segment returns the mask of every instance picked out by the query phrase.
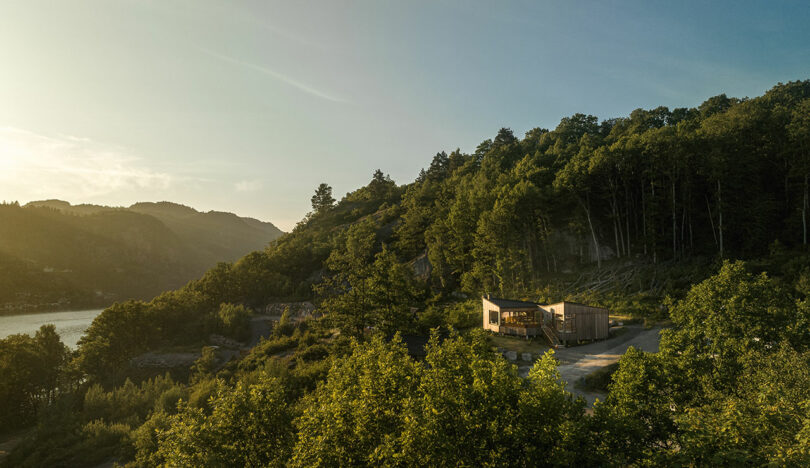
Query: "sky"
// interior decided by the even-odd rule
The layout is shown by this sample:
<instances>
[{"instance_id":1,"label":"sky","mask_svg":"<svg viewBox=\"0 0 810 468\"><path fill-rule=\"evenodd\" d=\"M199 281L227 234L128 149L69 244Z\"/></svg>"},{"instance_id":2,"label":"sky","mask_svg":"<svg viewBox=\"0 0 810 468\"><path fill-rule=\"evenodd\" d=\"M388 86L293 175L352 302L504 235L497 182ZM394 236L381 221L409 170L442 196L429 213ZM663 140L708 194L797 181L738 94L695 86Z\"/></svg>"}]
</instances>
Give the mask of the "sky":
<instances>
[{"instance_id":1,"label":"sky","mask_svg":"<svg viewBox=\"0 0 810 468\"><path fill-rule=\"evenodd\" d=\"M810 79L810 2L600 1L394 1L80 0L62 1L4 0L0 2L0 200L28 201L55 198L81 203L127 206L138 201L175 201L203 210L228 211L269 221L288 231L310 210L310 198L319 182L330 183L337 198L367 183L378 167L400 184L411 182L438 151L473 151L482 140L494 137L500 127L511 127L518 137L534 127L554 128L562 117L581 112L603 119L626 116L635 108L692 107L719 93L740 97L760 95L779 82Z\"/></svg>"}]
</instances>

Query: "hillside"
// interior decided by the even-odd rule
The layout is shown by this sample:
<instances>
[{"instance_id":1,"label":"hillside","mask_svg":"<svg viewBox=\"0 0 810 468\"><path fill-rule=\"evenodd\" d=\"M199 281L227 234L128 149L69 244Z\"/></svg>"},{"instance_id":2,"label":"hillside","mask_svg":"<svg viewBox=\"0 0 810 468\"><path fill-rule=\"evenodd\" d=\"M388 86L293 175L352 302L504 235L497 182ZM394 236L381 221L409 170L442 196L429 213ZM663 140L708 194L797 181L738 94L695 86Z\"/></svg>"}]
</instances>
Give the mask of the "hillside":
<instances>
[{"instance_id":1,"label":"hillside","mask_svg":"<svg viewBox=\"0 0 810 468\"><path fill-rule=\"evenodd\" d=\"M212 212L204 213L173 203L140 203L128 208L115 208L93 205L72 205L58 199L30 203L22 207L12 203L0 207L0 311L10 312L29 309L78 307L108 304L113 301L134 298L147 299L164 290L179 287L220 261L232 261L253 250L259 250L281 235L281 231L271 224L226 213Z\"/></svg>"},{"instance_id":2,"label":"hillside","mask_svg":"<svg viewBox=\"0 0 810 468\"><path fill-rule=\"evenodd\" d=\"M173 324L200 321L223 303L237 303L260 309L273 301L313 300L349 335L370 327L386 331L423 331L442 323L465 324L464 318L441 312L459 298L487 293L551 303L569 298L601 305L625 315L666 317L665 297L681 298L690 287L713 274L724 259L747 259L751 268L780 277L790 285L808 270L806 227L810 136L810 80L776 85L760 98L711 97L696 108L635 110L628 117L605 119L579 113L562 119L555 129L532 128L521 140L505 127L479 145L473 153L439 152L415 181L400 186L378 169L368 184L335 201L327 185L313 197L313 211L288 235L230 264L220 264L195 281L148 304L126 305L166 324L148 324L157 330L151 343L138 343L143 348L202 339L184 327L181 336L172 331ZM113 332L99 328L99 339Z\"/></svg>"}]
</instances>

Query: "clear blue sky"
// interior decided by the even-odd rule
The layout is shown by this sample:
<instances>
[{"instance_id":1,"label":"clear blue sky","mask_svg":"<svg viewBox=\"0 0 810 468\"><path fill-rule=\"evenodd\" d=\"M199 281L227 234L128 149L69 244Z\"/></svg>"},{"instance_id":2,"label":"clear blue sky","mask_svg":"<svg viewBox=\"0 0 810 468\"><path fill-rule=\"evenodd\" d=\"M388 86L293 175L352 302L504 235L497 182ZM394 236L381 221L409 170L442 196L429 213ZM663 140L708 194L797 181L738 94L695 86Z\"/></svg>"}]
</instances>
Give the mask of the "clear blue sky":
<instances>
[{"instance_id":1,"label":"clear blue sky","mask_svg":"<svg viewBox=\"0 0 810 468\"><path fill-rule=\"evenodd\" d=\"M810 2L672 2L499 2L443 1L291 2L204 0L126 0L70 1L4 0L0 10L0 199L26 201L43 198L120 205L146 200L172 200L204 210L227 210L272 221L288 230L308 211L310 195L319 182L330 183L338 197L366 183L377 167L401 183L411 182L437 151L459 148L468 152L505 125L519 135L536 126L554 128L561 117L582 111L603 118L625 116L635 108L695 106L719 92L738 97L759 95L778 82L810 78Z\"/></svg>"}]
</instances>

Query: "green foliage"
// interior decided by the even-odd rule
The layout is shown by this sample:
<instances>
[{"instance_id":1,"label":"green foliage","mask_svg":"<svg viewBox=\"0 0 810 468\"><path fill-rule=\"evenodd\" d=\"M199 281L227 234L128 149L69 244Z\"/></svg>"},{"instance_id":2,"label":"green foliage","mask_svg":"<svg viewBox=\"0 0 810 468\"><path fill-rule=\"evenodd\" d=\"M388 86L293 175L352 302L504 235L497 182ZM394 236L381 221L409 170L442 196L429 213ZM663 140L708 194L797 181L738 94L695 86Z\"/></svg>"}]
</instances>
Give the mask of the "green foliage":
<instances>
[{"instance_id":1,"label":"green foliage","mask_svg":"<svg viewBox=\"0 0 810 468\"><path fill-rule=\"evenodd\" d=\"M676 417L682 432L677 441L683 449L672 455L677 464L704 465L762 465L800 466L808 461L807 446L802 444L801 433L808 424L810 401L805 389L810 388L810 355L798 353L785 343L774 352L766 355L755 351L748 351L743 359L743 369L735 383L735 390L730 393L714 391L704 403L688 409Z\"/></svg>"},{"instance_id":2,"label":"green foliage","mask_svg":"<svg viewBox=\"0 0 810 468\"><path fill-rule=\"evenodd\" d=\"M420 380L419 395L414 402L413 417L409 419L403 436L408 463L426 466L462 465L467 466L506 465L511 458L519 454L518 405L521 383L515 368L501 358L495 358L488 350L482 334L475 334L471 342L453 336L441 344L434 333L429 344L426 365Z\"/></svg>"},{"instance_id":3,"label":"green foliage","mask_svg":"<svg viewBox=\"0 0 810 468\"><path fill-rule=\"evenodd\" d=\"M159 451L159 435L169 429L173 419L166 413L162 411L156 411L139 427L130 434L131 439L134 452L135 452L133 465L145 467L157 466L164 461Z\"/></svg>"},{"instance_id":4,"label":"green foliage","mask_svg":"<svg viewBox=\"0 0 810 468\"><path fill-rule=\"evenodd\" d=\"M131 459L135 453L131 433L156 413L169 414L176 412L176 402L187 397L187 389L166 375L145 381L138 385L128 380L121 386L106 391L98 384L91 385L83 392L79 390L61 395L55 402L40 413L38 423L8 461L13 466L69 466L96 465L110 458Z\"/></svg>"},{"instance_id":5,"label":"green foliage","mask_svg":"<svg viewBox=\"0 0 810 468\"><path fill-rule=\"evenodd\" d=\"M474 328L479 326L481 321L479 306L479 300L472 299L463 302L459 302L451 305L445 309L446 317L446 324L457 329L461 329Z\"/></svg>"},{"instance_id":6,"label":"green foliage","mask_svg":"<svg viewBox=\"0 0 810 468\"><path fill-rule=\"evenodd\" d=\"M252 312L243 305L239 305L224 303L220 305L218 312L218 331L222 334L240 341L246 341L250 336L250 324Z\"/></svg>"},{"instance_id":7,"label":"green foliage","mask_svg":"<svg viewBox=\"0 0 810 468\"><path fill-rule=\"evenodd\" d=\"M599 433L597 454L614 465L629 465L642 463L697 466L712 465L802 465L807 459L807 451L801 446L806 437L808 398L805 390L809 384L810 362L807 353L805 296L794 302L782 284L763 274L750 274L742 262L725 262L716 275L692 287L684 299L672 305L673 329L664 332L659 353L649 354L630 349L621 359L606 400L595 407L593 429Z\"/></svg>"},{"instance_id":8,"label":"green foliage","mask_svg":"<svg viewBox=\"0 0 810 468\"><path fill-rule=\"evenodd\" d=\"M69 391L74 384L67 371L70 352L61 341L53 325L43 325L33 337L26 335L12 335L0 341L0 417L0 431L17 429L30 424L35 420L38 409L53 402L59 393Z\"/></svg>"},{"instance_id":9,"label":"green foliage","mask_svg":"<svg viewBox=\"0 0 810 468\"><path fill-rule=\"evenodd\" d=\"M352 355L332 367L325 383L318 388L297 422L298 436L292 461L292 466L331 466L386 465L396 464L401 442L397 440L404 427L406 420L402 410L417 384L415 376L418 366L407 356L407 350L397 338L389 346L379 336L364 346L354 343Z\"/></svg>"},{"instance_id":10,"label":"green foliage","mask_svg":"<svg viewBox=\"0 0 810 468\"><path fill-rule=\"evenodd\" d=\"M278 322L274 327L273 331L273 335L277 337L284 336L290 336L295 329L295 325L292 321L291 316L292 314L289 307L285 307L285 308Z\"/></svg>"},{"instance_id":11,"label":"green foliage","mask_svg":"<svg viewBox=\"0 0 810 468\"><path fill-rule=\"evenodd\" d=\"M130 301L116 304L106 309L96 318L79 343L79 352L75 363L85 373L103 383L121 383L125 379L129 360L134 357L163 343L188 343L199 340L206 336L205 322L201 319L207 315L199 311L207 309L201 295L182 292L164 293L147 304L139 301Z\"/></svg>"},{"instance_id":12,"label":"green foliage","mask_svg":"<svg viewBox=\"0 0 810 468\"><path fill-rule=\"evenodd\" d=\"M373 326L389 334L401 330L406 330L412 325L413 319L410 309L418 293L411 269L397 261L396 256L384 245L381 251L375 253L377 245L376 225L373 221L367 220L348 228L344 242L345 247L335 249L327 260L326 265L332 274L315 290L324 298L320 307L328 313L335 326L339 327L343 332L353 336L361 336L366 326Z\"/></svg>"},{"instance_id":13,"label":"green foliage","mask_svg":"<svg viewBox=\"0 0 810 468\"><path fill-rule=\"evenodd\" d=\"M544 466L570 465L585 459L577 451L584 403L575 401L565 392L556 370L556 361L550 353L534 366L526 383L518 376L515 368L489 350L483 335L477 333L468 338L454 335L440 343L437 333L432 336L425 365L412 361L398 338L388 344L379 336L364 344L353 343L353 352L347 359L334 363L327 379L306 402L298 424L298 438L292 464L296 466L394 465L445 466L511 466L529 464Z\"/></svg>"},{"instance_id":14,"label":"green foliage","mask_svg":"<svg viewBox=\"0 0 810 468\"><path fill-rule=\"evenodd\" d=\"M740 366L739 357L749 350L765 351L784 339L797 341L795 336L798 310L779 284L769 279L764 273L756 276L748 273L743 262L725 262L718 274L693 287L682 301L678 302L669 313L676 327L664 334L661 346L665 350L678 353L702 371L714 374L719 381L732 382Z\"/></svg>"},{"instance_id":15,"label":"green foliage","mask_svg":"<svg viewBox=\"0 0 810 468\"><path fill-rule=\"evenodd\" d=\"M684 388L673 381L677 378L671 371L666 359L660 355L644 353L631 347L621 358L618 369L613 375L613 383L609 386L610 392L604 403L595 405L594 414L594 424L596 432L600 435L596 449L600 457L617 466L627 465L642 459L655 460L659 452L672 448L676 427L671 404L682 396L677 393Z\"/></svg>"},{"instance_id":16,"label":"green foliage","mask_svg":"<svg viewBox=\"0 0 810 468\"><path fill-rule=\"evenodd\" d=\"M190 368L191 373L190 380L193 383L212 378L219 363L216 353L216 349L212 347L203 347L200 358L197 359Z\"/></svg>"},{"instance_id":17,"label":"green foliage","mask_svg":"<svg viewBox=\"0 0 810 468\"><path fill-rule=\"evenodd\" d=\"M284 400L284 390L276 379L264 378L254 384L246 385L238 383L232 388L220 381L216 395L212 399L211 415L207 415L200 409L184 405L179 413L171 418L169 427L159 432L157 452L152 459L157 459L170 466L284 466L292 445L293 436L291 415Z\"/></svg>"},{"instance_id":18,"label":"green foliage","mask_svg":"<svg viewBox=\"0 0 810 468\"><path fill-rule=\"evenodd\" d=\"M332 188L328 185L322 182L316 189L314 194L311 199L312 208L315 215L320 214L328 210L333 207L335 200L332 196Z\"/></svg>"}]
</instances>

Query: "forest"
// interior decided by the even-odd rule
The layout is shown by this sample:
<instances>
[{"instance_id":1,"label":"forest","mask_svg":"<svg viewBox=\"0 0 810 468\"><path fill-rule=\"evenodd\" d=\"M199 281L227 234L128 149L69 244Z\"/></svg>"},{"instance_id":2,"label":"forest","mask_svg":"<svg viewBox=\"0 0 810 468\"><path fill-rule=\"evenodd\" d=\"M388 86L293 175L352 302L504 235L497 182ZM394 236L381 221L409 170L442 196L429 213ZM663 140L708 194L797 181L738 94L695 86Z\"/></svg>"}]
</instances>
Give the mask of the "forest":
<instances>
[{"instance_id":1,"label":"forest","mask_svg":"<svg viewBox=\"0 0 810 468\"><path fill-rule=\"evenodd\" d=\"M656 466L754 465L807 466L810 462L810 258L807 248L808 180L810 173L810 81L781 83L756 98L711 97L696 108L634 110L629 116L604 120L580 113L562 119L554 130L535 128L520 138L504 127L469 154L458 150L436 154L414 182L400 186L378 169L368 184L335 201L328 183L315 188L311 212L289 233L231 263L221 263L179 289L160 294L150 301L117 302L96 318L75 352L63 347L51 327L43 327L35 336L15 335L0 341L0 430L23 439L4 459L5 466L93 466L111 460L125 466ZM667 324L657 354L629 349L611 377L606 398L589 408L565 388L552 349L536 362L525 379L496 350L480 326L479 295L488 293L540 302L579 300L610 308L612 312ZM271 303L313 300L318 312L300 321L287 310L268 336L238 358L222 363L207 338L213 333L244 341L251 317ZM146 351L195 348L202 355L189 369L147 372L130 366L130 360ZM428 337L424 359L412 359L405 341L411 335Z\"/></svg>"}]
</instances>

